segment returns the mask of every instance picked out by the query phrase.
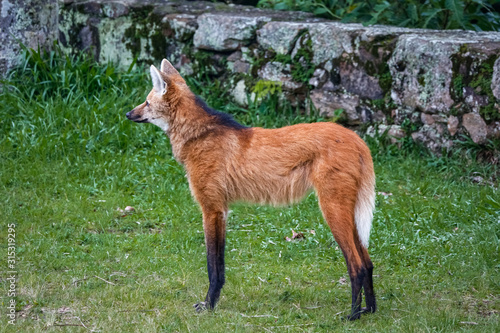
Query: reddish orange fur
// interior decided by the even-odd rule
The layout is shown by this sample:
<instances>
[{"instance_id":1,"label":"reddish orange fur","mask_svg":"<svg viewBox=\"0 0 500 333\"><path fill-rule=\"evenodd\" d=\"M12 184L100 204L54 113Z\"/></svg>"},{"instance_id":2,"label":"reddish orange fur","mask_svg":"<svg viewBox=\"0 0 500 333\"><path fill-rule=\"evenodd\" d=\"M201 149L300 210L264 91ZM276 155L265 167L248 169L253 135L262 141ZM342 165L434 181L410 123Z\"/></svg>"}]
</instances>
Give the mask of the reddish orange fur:
<instances>
[{"instance_id":1,"label":"reddish orange fur","mask_svg":"<svg viewBox=\"0 0 500 333\"><path fill-rule=\"evenodd\" d=\"M300 124L277 129L251 128L237 128L221 125L216 116L209 114L196 102L195 97L176 70L164 59L161 76L166 83L167 94L161 96L154 88L148 96L149 106L143 103L126 115L131 119L137 121L159 117L168 124L167 134L170 139L174 156L185 168L191 191L203 211L203 222L207 247L210 287L207 300L213 307L224 282L223 259L225 232L225 220L229 204L237 200L278 205L299 201L309 190L316 190L323 215L344 254L353 286L353 306L351 319L359 318L360 288L356 279L361 279L367 293L371 287L371 271L373 267L366 249L360 242L355 222L355 208L360 190L372 196L374 183L373 165L369 149L360 137L350 130L333 123ZM375 297L371 295L373 299L367 300L369 311L375 311ZM364 277L369 270L369 281Z\"/></svg>"}]
</instances>

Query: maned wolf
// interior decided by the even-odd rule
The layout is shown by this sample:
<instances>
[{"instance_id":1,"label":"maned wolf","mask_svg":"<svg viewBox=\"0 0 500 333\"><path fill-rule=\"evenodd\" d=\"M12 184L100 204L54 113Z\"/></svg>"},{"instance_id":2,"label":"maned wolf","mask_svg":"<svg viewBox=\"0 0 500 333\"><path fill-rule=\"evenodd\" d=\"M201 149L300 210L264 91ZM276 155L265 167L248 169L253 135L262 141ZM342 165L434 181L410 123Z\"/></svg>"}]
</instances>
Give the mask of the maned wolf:
<instances>
[{"instance_id":1,"label":"maned wolf","mask_svg":"<svg viewBox=\"0 0 500 333\"><path fill-rule=\"evenodd\" d=\"M343 253L346 261L352 289L352 311L349 320L358 319L363 312L376 312L376 303L372 279L373 266L367 250L373 214L375 194L375 178L370 151L362 139L352 131L330 122L295 125L277 129L246 127L238 123L229 115L211 109L198 97L192 93L176 69L165 58L161 64L161 72L154 65L150 68L153 86L145 102L127 113L127 118L137 123L151 123L160 127L169 136L174 157L185 168L192 194L198 202L202 210L207 256L209 287L205 301L194 305L198 311L206 307L214 308L225 280L224 274L225 228L229 203L239 200L278 205L299 201L309 190L315 189L323 215ZM365 293L366 308L361 308L362 287Z\"/></svg>"}]
</instances>

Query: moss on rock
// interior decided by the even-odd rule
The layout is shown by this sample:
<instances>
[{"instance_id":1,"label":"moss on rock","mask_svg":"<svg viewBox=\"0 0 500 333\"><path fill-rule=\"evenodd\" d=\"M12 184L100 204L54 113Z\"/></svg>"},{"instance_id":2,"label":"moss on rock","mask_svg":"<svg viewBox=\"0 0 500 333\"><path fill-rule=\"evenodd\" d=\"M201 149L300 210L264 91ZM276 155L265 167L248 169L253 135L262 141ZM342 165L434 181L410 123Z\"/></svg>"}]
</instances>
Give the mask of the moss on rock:
<instances>
[{"instance_id":1,"label":"moss on rock","mask_svg":"<svg viewBox=\"0 0 500 333\"><path fill-rule=\"evenodd\" d=\"M458 53L451 55L453 76L452 81L451 92L453 97L456 102L453 109L462 109L462 113L474 111L474 108L478 108L479 114L489 123L500 119L500 112L494 95L492 89L492 81L494 64L498 58L497 54L486 56L477 53L467 47L467 45L462 45ZM487 102L478 105L477 99Z\"/></svg>"}]
</instances>

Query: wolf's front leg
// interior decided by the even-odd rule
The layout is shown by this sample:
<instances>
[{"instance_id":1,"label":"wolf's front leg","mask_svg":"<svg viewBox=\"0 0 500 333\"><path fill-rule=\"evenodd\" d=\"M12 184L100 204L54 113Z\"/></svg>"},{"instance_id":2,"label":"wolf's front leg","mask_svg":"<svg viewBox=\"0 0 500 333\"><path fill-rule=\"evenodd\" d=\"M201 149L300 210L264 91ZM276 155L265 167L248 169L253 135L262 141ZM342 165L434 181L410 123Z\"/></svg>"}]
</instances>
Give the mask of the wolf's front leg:
<instances>
[{"instance_id":1,"label":"wolf's front leg","mask_svg":"<svg viewBox=\"0 0 500 333\"><path fill-rule=\"evenodd\" d=\"M195 304L196 311L200 311L206 308L213 309L220 296L220 292L225 282L225 265L224 261L225 241L225 220L228 213L224 210L215 210L203 209L203 221L207 254L207 265L209 281L209 289L205 301Z\"/></svg>"}]
</instances>

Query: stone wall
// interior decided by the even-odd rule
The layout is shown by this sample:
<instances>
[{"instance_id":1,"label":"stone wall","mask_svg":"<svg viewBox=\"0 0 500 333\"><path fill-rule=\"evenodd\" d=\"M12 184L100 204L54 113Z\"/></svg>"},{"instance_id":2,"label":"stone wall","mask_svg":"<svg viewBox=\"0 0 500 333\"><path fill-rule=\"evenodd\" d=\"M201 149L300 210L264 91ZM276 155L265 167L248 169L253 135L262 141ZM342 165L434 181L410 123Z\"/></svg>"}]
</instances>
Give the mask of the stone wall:
<instances>
[{"instance_id":1,"label":"stone wall","mask_svg":"<svg viewBox=\"0 0 500 333\"><path fill-rule=\"evenodd\" d=\"M381 26L366 27L360 24L343 24L316 18L307 13L266 11L249 7L210 2L137 1L81 1L67 0L59 2L59 42L69 52L90 51L98 61L113 61L127 68L135 58L140 62L157 64L165 56L186 76L208 67L211 76L220 80L238 103L245 105L249 98L255 98L254 89L257 84L277 85L283 96L307 112L315 109L325 116L340 116L339 120L368 134L383 131L396 138L410 137L437 152L453 146L453 141L465 134L478 144L484 144L490 139L500 139L500 32L435 31Z\"/></svg>"},{"instance_id":2,"label":"stone wall","mask_svg":"<svg viewBox=\"0 0 500 333\"><path fill-rule=\"evenodd\" d=\"M21 49L21 43L30 48L37 49L38 45L42 48L50 48L58 35L58 5L57 0L0 0L0 77L3 77L5 73L18 63Z\"/></svg>"}]
</instances>

